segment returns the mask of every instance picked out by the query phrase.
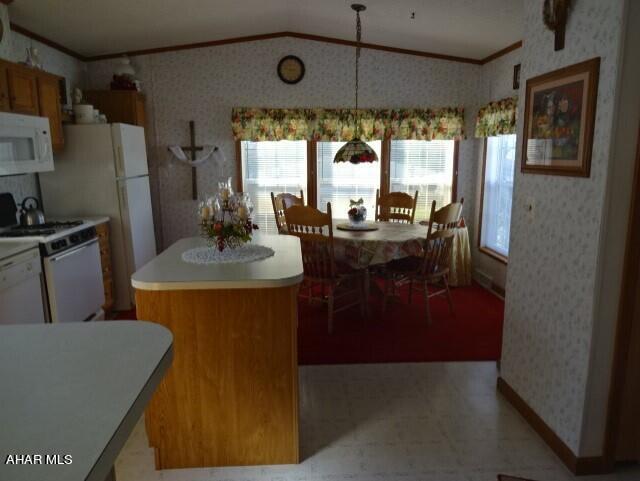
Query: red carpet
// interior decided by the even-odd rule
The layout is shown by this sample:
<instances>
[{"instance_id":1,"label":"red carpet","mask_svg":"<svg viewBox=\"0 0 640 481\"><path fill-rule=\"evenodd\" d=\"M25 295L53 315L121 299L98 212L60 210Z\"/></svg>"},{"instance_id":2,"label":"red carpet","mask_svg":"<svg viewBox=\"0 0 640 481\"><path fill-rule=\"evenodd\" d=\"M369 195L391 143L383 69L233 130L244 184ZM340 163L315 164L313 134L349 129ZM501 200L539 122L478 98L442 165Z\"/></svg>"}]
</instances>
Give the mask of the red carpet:
<instances>
[{"instance_id":1,"label":"red carpet","mask_svg":"<svg viewBox=\"0 0 640 481\"><path fill-rule=\"evenodd\" d=\"M322 364L450 361L500 360L504 303L501 299L478 285L468 287L460 287L451 289L456 314L450 315L445 297L431 298L432 325L427 325L424 315L424 308L421 295L415 295L411 306L406 303L406 292L401 292L402 300L389 303L385 318L380 315L381 299L371 299L371 318L365 321L360 317L358 308L342 311L334 316L334 331L330 336L327 332L326 305L309 305L306 299L300 299L298 341L299 365ZM135 310L115 314L115 319L135 319Z\"/></svg>"},{"instance_id":2,"label":"red carpet","mask_svg":"<svg viewBox=\"0 0 640 481\"><path fill-rule=\"evenodd\" d=\"M407 304L405 291L401 292L402 300L388 304L386 315L382 318L380 299L371 299L371 318L367 320L360 318L358 307L337 313L334 318L334 331L330 336L327 331L326 305L309 305L306 299L300 299L298 346L299 364L323 364L450 361L500 360L504 303L501 299L478 285L451 289L456 314L450 315L446 298L438 296L430 300L432 325L426 323L422 298L420 294L414 296L412 305Z\"/></svg>"}]
</instances>

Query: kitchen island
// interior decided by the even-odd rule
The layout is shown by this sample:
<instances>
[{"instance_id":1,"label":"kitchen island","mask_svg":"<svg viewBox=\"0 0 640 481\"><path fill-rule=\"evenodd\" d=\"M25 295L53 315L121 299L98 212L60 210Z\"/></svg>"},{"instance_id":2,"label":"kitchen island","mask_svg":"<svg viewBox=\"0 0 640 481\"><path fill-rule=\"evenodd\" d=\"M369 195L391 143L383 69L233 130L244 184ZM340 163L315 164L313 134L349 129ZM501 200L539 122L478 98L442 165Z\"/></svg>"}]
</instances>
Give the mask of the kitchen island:
<instances>
[{"instance_id":1,"label":"kitchen island","mask_svg":"<svg viewBox=\"0 0 640 481\"><path fill-rule=\"evenodd\" d=\"M273 248L275 255L259 261L243 263L190 264L182 260L182 253L207 244L202 238L189 238L178 241L132 276L132 283L136 291L137 317L169 327L174 336L174 362L146 411L145 421L150 444L155 448L157 469L245 465L285 464L298 462L297 293L303 274L299 240L295 237L255 233L253 243Z\"/></svg>"}]
</instances>

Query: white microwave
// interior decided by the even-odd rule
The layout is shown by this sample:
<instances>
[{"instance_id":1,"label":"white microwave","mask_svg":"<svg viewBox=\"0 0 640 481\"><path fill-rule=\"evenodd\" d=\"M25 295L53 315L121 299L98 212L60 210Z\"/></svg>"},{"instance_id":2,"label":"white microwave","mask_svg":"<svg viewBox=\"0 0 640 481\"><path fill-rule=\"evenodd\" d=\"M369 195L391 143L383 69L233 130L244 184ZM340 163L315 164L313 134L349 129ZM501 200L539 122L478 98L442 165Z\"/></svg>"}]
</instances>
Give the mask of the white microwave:
<instances>
[{"instance_id":1,"label":"white microwave","mask_svg":"<svg viewBox=\"0 0 640 481\"><path fill-rule=\"evenodd\" d=\"M50 171L54 169L51 136L49 118L0 112L0 175L8 175Z\"/></svg>"}]
</instances>

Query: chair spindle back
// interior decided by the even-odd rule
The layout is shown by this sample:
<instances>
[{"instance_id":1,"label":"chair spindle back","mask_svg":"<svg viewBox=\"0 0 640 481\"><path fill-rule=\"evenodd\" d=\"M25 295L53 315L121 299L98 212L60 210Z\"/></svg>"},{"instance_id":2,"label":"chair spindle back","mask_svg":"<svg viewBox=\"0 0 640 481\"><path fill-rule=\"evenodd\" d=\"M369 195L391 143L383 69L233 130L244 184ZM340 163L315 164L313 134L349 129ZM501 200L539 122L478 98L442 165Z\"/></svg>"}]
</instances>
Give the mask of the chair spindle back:
<instances>
[{"instance_id":1,"label":"chair spindle back","mask_svg":"<svg viewBox=\"0 0 640 481\"><path fill-rule=\"evenodd\" d=\"M414 197L404 192L391 192L383 196L380 195L379 188L376 191L376 200L375 221L382 221L414 224L416 207L418 198L418 191L416 190Z\"/></svg>"},{"instance_id":2,"label":"chair spindle back","mask_svg":"<svg viewBox=\"0 0 640 481\"><path fill-rule=\"evenodd\" d=\"M424 260L421 274L425 276L435 275L449 268L452 251L455 232L453 229L442 229L431 233L427 239L424 252Z\"/></svg>"},{"instance_id":3,"label":"chair spindle back","mask_svg":"<svg viewBox=\"0 0 640 481\"><path fill-rule=\"evenodd\" d=\"M285 209L286 224L289 234L300 238L304 273L309 280L318 281L333 279L336 277L336 269L334 251L331 204L327 202L327 214L309 206L294 205Z\"/></svg>"},{"instance_id":4,"label":"chair spindle back","mask_svg":"<svg viewBox=\"0 0 640 481\"><path fill-rule=\"evenodd\" d=\"M277 229L279 233L286 233L287 231L286 221L284 211L289 207L296 205L304 206L304 194L302 190L300 190L300 198L290 193L280 193L276 195L271 191L271 197Z\"/></svg>"},{"instance_id":5,"label":"chair spindle back","mask_svg":"<svg viewBox=\"0 0 640 481\"><path fill-rule=\"evenodd\" d=\"M464 198L461 198L460 202L451 203L436 210L436 200L432 201L431 209L428 224L427 239L432 232L445 229L454 229L459 226L463 208Z\"/></svg>"}]
</instances>

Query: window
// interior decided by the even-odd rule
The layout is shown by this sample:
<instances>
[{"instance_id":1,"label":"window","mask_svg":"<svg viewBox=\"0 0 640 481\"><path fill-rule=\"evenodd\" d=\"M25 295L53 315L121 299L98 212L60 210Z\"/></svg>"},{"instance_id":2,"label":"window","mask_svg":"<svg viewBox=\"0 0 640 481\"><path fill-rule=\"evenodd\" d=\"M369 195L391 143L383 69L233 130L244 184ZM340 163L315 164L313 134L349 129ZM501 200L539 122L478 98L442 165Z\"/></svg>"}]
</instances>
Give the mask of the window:
<instances>
[{"instance_id":1,"label":"window","mask_svg":"<svg viewBox=\"0 0 640 481\"><path fill-rule=\"evenodd\" d=\"M241 145L243 188L250 196L254 205L253 220L264 233L277 233L270 194L272 192L277 193L286 192L298 195L301 189L306 193L307 181L307 141L265 141L261 142L243 141Z\"/></svg>"},{"instance_id":2,"label":"window","mask_svg":"<svg viewBox=\"0 0 640 481\"><path fill-rule=\"evenodd\" d=\"M348 163L333 164L333 159L336 153L346 142L317 142L317 208L325 212L327 202L331 202L333 218L346 218L350 199L358 200L361 196L369 213L369 218L373 218L375 207L375 194L380 185L380 162L365 163L356 165ZM381 141L368 142L381 160Z\"/></svg>"},{"instance_id":3,"label":"window","mask_svg":"<svg viewBox=\"0 0 640 481\"><path fill-rule=\"evenodd\" d=\"M496 253L505 258L508 256L513 187L516 144L516 135L505 135L494 137L487 137L485 145L484 174L482 193L482 205L480 247Z\"/></svg>"},{"instance_id":4,"label":"window","mask_svg":"<svg viewBox=\"0 0 640 481\"><path fill-rule=\"evenodd\" d=\"M270 192L286 192L299 195L300 189L304 191L306 203L325 212L327 202L331 202L333 218L346 218L350 200L362 197L372 220L375 214L375 190L408 192L412 197L417 189L419 194L415 221L428 219L432 201L435 200L438 208L451 202L456 188L456 142L452 140L441 141L397 140L376 140L367 142L377 154L380 161L355 165L348 163L333 164L334 155L346 142L268 141L238 141L240 167L242 174L243 188L250 196L255 206L253 216L254 220L265 233L276 233L270 196ZM316 158L307 158L308 152L314 152ZM384 168L389 165L389 176ZM308 194L307 185L311 190Z\"/></svg>"},{"instance_id":5,"label":"window","mask_svg":"<svg viewBox=\"0 0 640 481\"><path fill-rule=\"evenodd\" d=\"M454 173L454 162L455 140L436 140L432 141L410 140L392 140L390 151L390 192L405 192L413 196L416 190L419 190L418 202L415 219L417 221L428 219L432 201L435 200L437 209L452 201Z\"/></svg>"}]
</instances>

